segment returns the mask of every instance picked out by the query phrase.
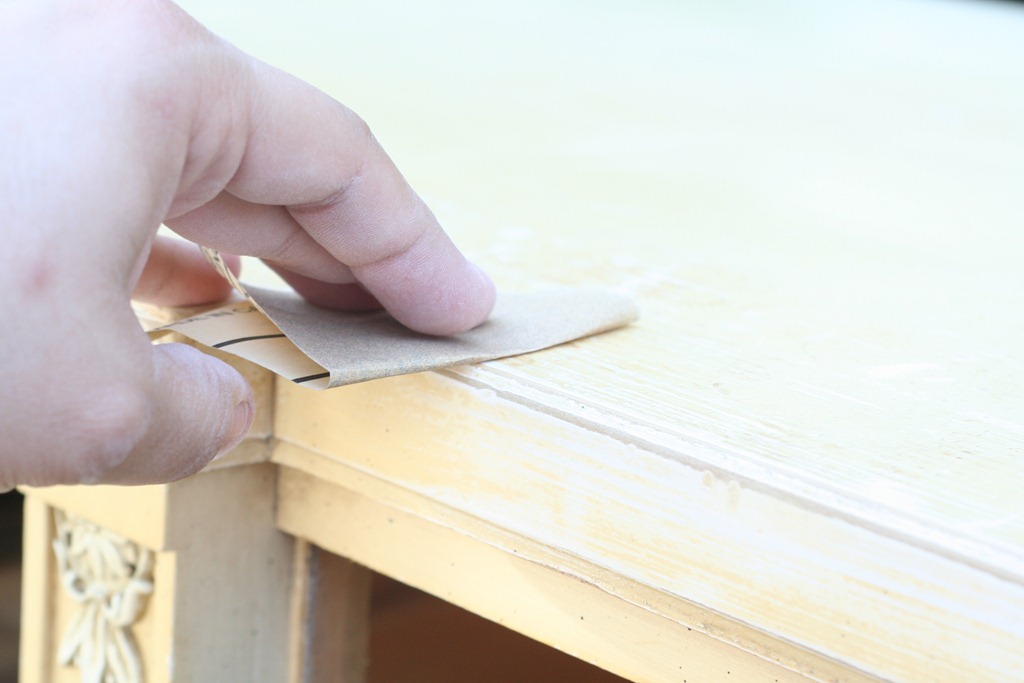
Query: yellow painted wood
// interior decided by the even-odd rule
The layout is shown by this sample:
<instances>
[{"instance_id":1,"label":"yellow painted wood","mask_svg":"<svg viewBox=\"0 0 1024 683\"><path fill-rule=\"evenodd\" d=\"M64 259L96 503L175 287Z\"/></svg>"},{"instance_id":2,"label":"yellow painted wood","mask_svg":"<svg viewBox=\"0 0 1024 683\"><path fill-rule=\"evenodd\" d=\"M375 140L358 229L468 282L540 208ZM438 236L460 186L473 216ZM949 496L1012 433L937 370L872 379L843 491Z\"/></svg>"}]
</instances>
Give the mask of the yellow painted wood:
<instances>
[{"instance_id":1,"label":"yellow painted wood","mask_svg":"<svg viewBox=\"0 0 1024 683\"><path fill-rule=\"evenodd\" d=\"M280 435L454 508L510 528L867 670L902 681L957 672L973 680L1001 680L1019 673L1024 603L1024 518L1019 511L1024 403L1021 198L1024 96L1017 77L1024 62L1024 19L1015 7L976 3L716 3L522 3L500 12L488 4L387 2L355 7L248 5L245 27L226 4L194 11L244 47L311 80L361 111L458 240L507 287L529 288L541 283L605 283L635 293L644 317L631 330L449 375L474 391L436 380L401 380L315 400L282 386L282 406L294 401L297 418L280 416ZM488 391L522 408L495 407Z\"/></svg>"},{"instance_id":2,"label":"yellow painted wood","mask_svg":"<svg viewBox=\"0 0 1024 683\"><path fill-rule=\"evenodd\" d=\"M296 470L282 471L279 520L283 529L441 597L638 683L658 682L701 683L712 681L774 681L790 683L829 679L803 676L633 603L621 600L601 587L461 533L452 528ZM846 681L874 680L848 672Z\"/></svg>"},{"instance_id":3,"label":"yellow painted wood","mask_svg":"<svg viewBox=\"0 0 1024 683\"><path fill-rule=\"evenodd\" d=\"M623 598L793 667L823 668L806 650L835 661L834 666L900 680L958 674L991 681L1024 665L1018 631L1024 593L1020 583L997 576L969 558L948 555L920 538L904 538L835 507L794 496L800 491L780 489L785 479L754 480L692 459L704 454L698 446L681 444L669 452L607 423L574 424L539 408L540 398L523 393L501 395L449 378L427 375L378 381L321 394L282 385L279 393L276 462L394 505L514 553L518 545L478 523L485 522L551 549L546 561L582 581L595 580L595 566L606 574L602 581ZM421 559L411 552L400 578L415 577ZM764 633L806 649L792 652L764 639ZM337 531L326 521L315 542ZM731 618L717 624L713 613ZM652 601L647 588L662 594Z\"/></svg>"},{"instance_id":4,"label":"yellow painted wood","mask_svg":"<svg viewBox=\"0 0 1024 683\"><path fill-rule=\"evenodd\" d=\"M537 354L434 375L395 379L318 394L278 385L274 460L285 468L279 492L282 527L637 680L679 680L677 657L686 651L696 680L718 680L735 666L750 680L794 680L1014 680L1024 668L1024 517L1020 510L1024 448L1024 268L1024 154L1024 13L1009 3L909 0L856 2L579 2L530 0L500 6L466 1L345 3L186 0L183 6L238 45L315 83L362 113L459 243L507 289L549 284L606 284L634 294L643 318L628 329Z\"/></svg>"},{"instance_id":5,"label":"yellow painted wood","mask_svg":"<svg viewBox=\"0 0 1024 683\"><path fill-rule=\"evenodd\" d=\"M635 293L644 318L629 331L500 364L501 373L557 390L584 406L604 406L627 423L651 426L658 435L705 443L712 463L727 459L738 468L781 473L802 488L910 534L935 534L940 545L1021 577L1024 518L1019 512L1022 398L1021 201L1024 95L1017 78L1024 60L1024 21L1018 8L994 3L948 2L783 3L768 10L758 3L553 3L536 0L507 11L485 3L185 3L185 7L240 46L307 78L364 114L403 169L461 243L507 287L529 288L541 282L610 284Z\"/></svg>"},{"instance_id":6,"label":"yellow painted wood","mask_svg":"<svg viewBox=\"0 0 1024 683\"><path fill-rule=\"evenodd\" d=\"M22 558L22 590L19 650L19 683L51 683L54 679L53 670L56 664L52 655L55 649L58 636L53 629L55 602L58 597L55 575L55 558L48 542L53 537L53 522L50 508L40 500L30 497L25 500L24 515L24 548Z\"/></svg>"},{"instance_id":7,"label":"yellow painted wood","mask_svg":"<svg viewBox=\"0 0 1024 683\"><path fill-rule=\"evenodd\" d=\"M32 489L25 491L31 515L26 530L24 657L20 664L23 681L63 682L80 680L77 669L56 665L56 646L78 606L62 591L52 558L52 504L104 526L156 552L152 591L140 621L131 627L138 644L146 683L170 683L178 681L232 680L284 682L293 657L303 658L305 651L291 651L292 632L307 632L304 624L292 623L292 581L305 580L293 566L293 540L274 527L276 467L265 464L216 470L161 487L100 487Z\"/></svg>"},{"instance_id":8,"label":"yellow painted wood","mask_svg":"<svg viewBox=\"0 0 1024 683\"><path fill-rule=\"evenodd\" d=\"M365 683L369 661L371 571L347 558L334 555L299 539L295 544L296 557L293 573L291 651L288 683Z\"/></svg>"}]
</instances>

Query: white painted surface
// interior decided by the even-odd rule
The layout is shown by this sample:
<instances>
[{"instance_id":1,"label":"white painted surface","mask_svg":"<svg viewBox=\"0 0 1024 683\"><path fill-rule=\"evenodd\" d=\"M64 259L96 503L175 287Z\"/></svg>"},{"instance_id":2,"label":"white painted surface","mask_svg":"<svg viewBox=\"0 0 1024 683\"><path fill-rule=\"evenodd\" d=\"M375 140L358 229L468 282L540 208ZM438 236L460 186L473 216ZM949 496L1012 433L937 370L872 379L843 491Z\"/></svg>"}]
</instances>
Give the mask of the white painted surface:
<instances>
[{"instance_id":1,"label":"white painted surface","mask_svg":"<svg viewBox=\"0 0 1024 683\"><path fill-rule=\"evenodd\" d=\"M184 2L197 16L248 50L313 81L360 112L459 241L508 288L531 288L539 282L616 285L636 295L644 317L632 329L545 352L458 372L444 380L391 382L358 396L388 404L396 421L420 395L477 418L453 469L438 469L434 480L387 457L408 438L436 433L445 447L458 447L454 416L405 417L376 461L355 464L451 506L545 542L883 676L912 681L920 671L975 671L975 680L1019 677L1024 607L1024 229L1024 12L1009 3L929 1L730 3L669 2L333 3ZM342 460L358 457L349 449L325 445L304 419L291 436ZM615 509L631 521L620 538L595 536L587 522L596 514L607 531ZM550 439L577 439L574 425L597 436L593 449L553 449ZM487 425L506 409L492 400L522 407L494 434ZM705 554L689 574L678 548L688 544ZM546 424L541 434L513 431L533 418ZM516 490L471 491L481 481ZM441 449L419 456L440 467Z\"/></svg>"}]
</instances>

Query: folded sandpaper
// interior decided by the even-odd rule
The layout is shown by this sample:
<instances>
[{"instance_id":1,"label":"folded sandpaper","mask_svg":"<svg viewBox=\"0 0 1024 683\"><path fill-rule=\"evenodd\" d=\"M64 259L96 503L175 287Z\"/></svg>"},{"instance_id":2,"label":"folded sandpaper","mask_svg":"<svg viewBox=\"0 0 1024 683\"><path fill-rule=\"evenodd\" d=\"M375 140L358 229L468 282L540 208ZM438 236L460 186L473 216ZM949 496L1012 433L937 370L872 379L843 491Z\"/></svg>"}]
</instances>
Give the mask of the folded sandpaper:
<instances>
[{"instance_id":1,"label":"folded sandpaper","mask_svg":"<svg viewBox=\"0 0 1024 683\"><path fill-rule=\"evenodd\" d=\"M154 330L151 335L172 329L201 343L246 358L296 382L319 390L383 377L411 373L523 354L623 326L637 318L637 308L628 296L608 290L561 288L529 293L499 292L493 314L481 325L458 336L440 337L421 334L404 327L384 311L357 313L336 311L312 305L292 291L262 288L238 283L215 254L208 254L214 264L246 298Z\"/></svg>"}]
</instances>

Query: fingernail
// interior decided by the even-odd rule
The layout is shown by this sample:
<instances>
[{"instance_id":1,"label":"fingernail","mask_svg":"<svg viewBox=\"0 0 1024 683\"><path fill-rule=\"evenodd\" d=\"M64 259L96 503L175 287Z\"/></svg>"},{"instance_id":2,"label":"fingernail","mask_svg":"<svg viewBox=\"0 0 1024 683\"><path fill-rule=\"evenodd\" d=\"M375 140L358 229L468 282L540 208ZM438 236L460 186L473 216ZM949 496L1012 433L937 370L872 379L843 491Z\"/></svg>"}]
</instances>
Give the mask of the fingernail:
<instances>
[{"instance_id":1,"label":"fingernail","mask_svg":"<svg viewBox=\"0 0 1024 683\"><path fill-rule=\"evenodd\" d=\"M231 419L230 426L226 433L226 441L214 458L216 460L222 457L231 451L245 436L248 432L254 419L255 409L252 400L244 400L235 406Z\"/></svg>"}]
</instances>

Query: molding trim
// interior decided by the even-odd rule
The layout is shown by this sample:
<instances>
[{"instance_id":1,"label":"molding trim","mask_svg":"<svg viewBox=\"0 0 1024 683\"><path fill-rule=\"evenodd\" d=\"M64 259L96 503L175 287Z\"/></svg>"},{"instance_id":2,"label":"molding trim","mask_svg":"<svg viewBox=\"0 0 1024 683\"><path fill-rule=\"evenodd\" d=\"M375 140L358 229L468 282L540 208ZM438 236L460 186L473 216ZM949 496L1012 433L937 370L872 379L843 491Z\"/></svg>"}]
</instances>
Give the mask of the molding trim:
<instances>
[{"instance_id":1,"label":"molding trim","mask_svg":"<svg viewBox=\"0 0 1024 683\"><path fill-rule=\"evenodd\" d=\"M149 594L153 592L152 573L154 555L152 551L82 518L54 509L56 533L53 543L60 582L66 592L80 606L64 632L58 651L59 662L63 665L74 665L80 670L82 683L143 683L144 679L140 655L130 630L143 613Z\"/></svg>"}]
</instances>

